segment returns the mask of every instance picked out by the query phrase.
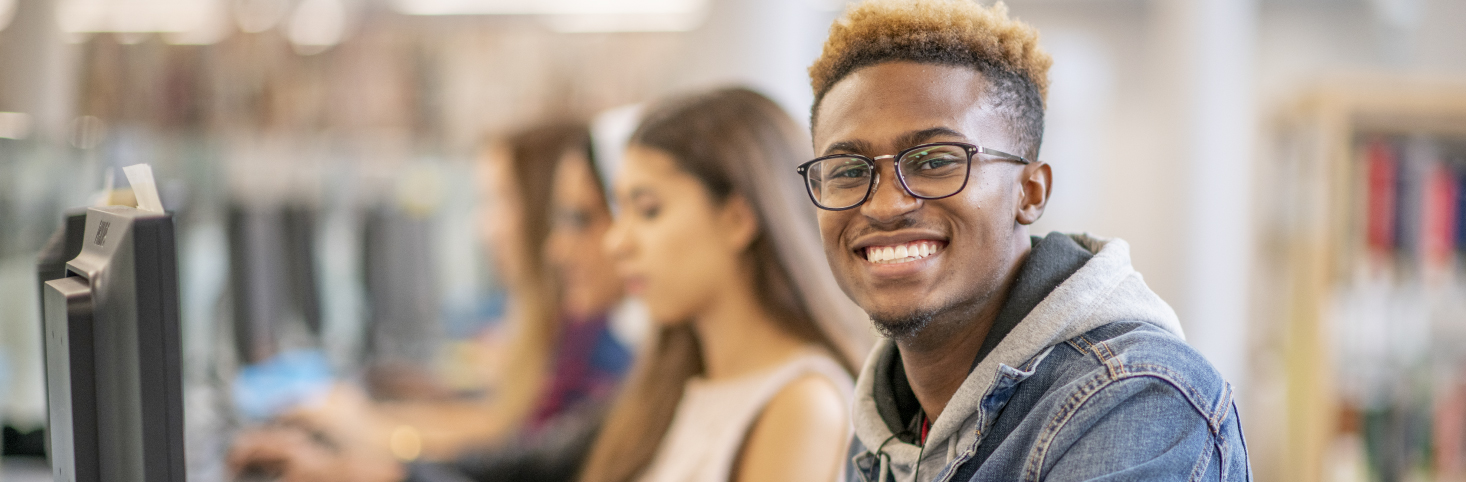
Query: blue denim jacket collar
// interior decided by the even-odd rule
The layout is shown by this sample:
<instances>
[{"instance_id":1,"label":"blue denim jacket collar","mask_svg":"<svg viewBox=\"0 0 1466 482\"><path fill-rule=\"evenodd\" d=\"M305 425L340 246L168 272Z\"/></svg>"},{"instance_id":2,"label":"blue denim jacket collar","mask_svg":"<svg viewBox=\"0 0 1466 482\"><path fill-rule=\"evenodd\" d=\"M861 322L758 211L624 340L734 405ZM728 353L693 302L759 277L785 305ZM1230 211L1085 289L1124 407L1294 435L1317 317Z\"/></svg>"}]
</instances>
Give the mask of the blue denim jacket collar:
<instances>
[{"instance_id":1,"label":"blue denim jacket collar","mask_svg":"<svg viewBox=\"0 0 1466 482\"><path fill-rule=\"evenodd\" d=\"M1038 365L1052 350L1051 346L1017 369L1004 364L999 364L991 385L982 398L978 411L969 418L975 422L972 427L971 437L962 437L958 442L947 444L950 449L960 448L955 455L949 455L943 462L945 467L932 481L945 481L949 479L954 468L971 458L996 418L1016 392L1020 383L1026 380L1035 373ZM856 467L864 467L863 472L869 473L870 469L878 468L880 474L895 470L890 464L890 457L881 446L877 450L856 455L853 461ZM968 442L966 446L962 446L962 442Z\"/></svg>"},{"instance_id":2,"label":"blue denim jacket collar","mask_svg":"<svg viewBox=\"0 0 1466 482\"><path fill-rule=\"evenodd\" d=\"M919 456L923 479L929 480L925 474L949 476L941 472L959 458L971 456L987 426L1012 394L1017 384L1029 376L1053 346L1110 322L1128 320L1148 322L1178 336L1183 336L1175 312L1147 287L1139 273L1131 267L1128 246L1123 240L1098 238L1086 235L1070 235L1094 255L1085 266L1056 288L973 370L932 425L924 448L897 440L877 411L874 396L876 390L891 390L872 374L876 365L895 355L895 344L883 339L868 358L857 382L853 411L856 436L862 445L872 448L868 458L853 461L856 468L878 464L887 466L897 481L913 479Z\"/></svg>"}]
</instances>

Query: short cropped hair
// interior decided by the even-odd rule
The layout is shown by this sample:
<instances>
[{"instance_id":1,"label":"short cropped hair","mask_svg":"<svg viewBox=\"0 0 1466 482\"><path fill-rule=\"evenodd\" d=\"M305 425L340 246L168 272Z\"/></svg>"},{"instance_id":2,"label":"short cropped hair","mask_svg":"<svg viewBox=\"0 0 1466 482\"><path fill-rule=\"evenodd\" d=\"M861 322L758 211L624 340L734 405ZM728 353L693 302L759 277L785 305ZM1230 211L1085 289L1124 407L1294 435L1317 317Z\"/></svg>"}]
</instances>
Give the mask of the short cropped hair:
<instances>
[{"instance_id":1,"label":"short cropped hair","mask_svg":"<svg viewBox=\"0 0 1466 482\"><path fill-rule=\"evenodd\" d=\"M984 75L991 95L985 96L1005 116L1021 151L1032 159L1037 157L1042 138L1048 77L1052 59L1038 44L1038 32L1031 25L1009 18L1007 6L1000 1L988 9L972 0L866 0L851 7L833 24L821 55L809 69L815 100L812 110L811 126L818 122L817 113L823 98L836 83L860 68L890 61L909 61L932 64L969 67Z\"/></svg>"}]
</instances>

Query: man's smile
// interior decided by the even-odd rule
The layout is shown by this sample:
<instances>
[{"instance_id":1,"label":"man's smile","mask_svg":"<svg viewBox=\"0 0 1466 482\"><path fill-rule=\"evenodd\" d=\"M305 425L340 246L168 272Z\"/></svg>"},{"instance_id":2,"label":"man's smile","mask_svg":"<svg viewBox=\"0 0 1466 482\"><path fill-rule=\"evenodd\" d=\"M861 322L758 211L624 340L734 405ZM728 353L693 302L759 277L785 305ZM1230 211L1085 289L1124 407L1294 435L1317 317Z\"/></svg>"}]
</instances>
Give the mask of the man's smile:
<instances>
[{"instance_id":1,"label":"man's smile","mask_svg":"<svg viewBox=\"0 0 1466 482\"><path fill-rule=\"evenodd\" d=\"M862 261L857 263L868 273L877 278L902 278L916 274L932 266L938 257L944 253L948 245L946 237L932 231L907 229L898 231L877 233L860 236L853 244L852 254Z\"/></svg>"},{"instance_id":2,"label":"man's smile","mask_svg":"<svg viewBox=\"0 0 1466 482\"><path fill-rule=\"evenodd\" d=\"M867 261L874 264L891 264L913 262L937 254L945 247L945 242L937 240L920 240L900 244L879 246L870 246L863 249Z\"/></svg>"}]
</instances>

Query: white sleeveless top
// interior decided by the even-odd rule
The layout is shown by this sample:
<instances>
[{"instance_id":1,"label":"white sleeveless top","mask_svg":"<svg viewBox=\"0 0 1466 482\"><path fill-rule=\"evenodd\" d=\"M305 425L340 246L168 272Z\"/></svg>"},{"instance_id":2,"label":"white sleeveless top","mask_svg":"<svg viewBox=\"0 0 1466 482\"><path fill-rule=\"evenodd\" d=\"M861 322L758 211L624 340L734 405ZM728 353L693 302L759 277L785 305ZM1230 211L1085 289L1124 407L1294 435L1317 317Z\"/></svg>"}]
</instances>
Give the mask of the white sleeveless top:
<instances>
[{"instance_id":1,"label":"white sleeveless top","mask_svg":"<svg viewBox=\"0 0 1466 482\"><path fill-rule=\"evenodd\" d=\"M652 461L640 478L640 482L728 482L746 436L768 402L790 383L811 374L824 377L836 386L848 406L852 398L854 382L839 364L822 350L812 348L804 350L781 365L732 379L713 381L698 377L688 381L672 422Z\"/></svg>"}]
</instances>

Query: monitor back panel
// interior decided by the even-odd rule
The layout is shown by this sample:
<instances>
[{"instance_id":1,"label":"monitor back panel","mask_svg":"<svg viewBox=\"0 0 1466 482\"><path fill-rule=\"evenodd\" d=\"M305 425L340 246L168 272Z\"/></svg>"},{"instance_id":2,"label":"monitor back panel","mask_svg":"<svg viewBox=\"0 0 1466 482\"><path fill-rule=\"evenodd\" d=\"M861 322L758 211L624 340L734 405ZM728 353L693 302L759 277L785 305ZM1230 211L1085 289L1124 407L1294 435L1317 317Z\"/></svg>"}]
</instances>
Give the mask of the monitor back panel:
<instances>
[{"instance_id":1,"label":"monitor back panel","mask_svg":"<svg viewBox=\"0 0 1466 482\"><path fill-rule=\"evenodd\" d=\"M137 481L184 481L184 459L181 366L176 256L172 217L125 207L89 208L82 252L67 264L68 278L47 282L48 304L59 307L69 284L84 283L90 296L93 380L97 471L108 480ZM52 403L52 424L68 416L73 424L86 418L76 413L87 408L77 402L78 358L86 355L74 339L68 345L70 409L58 414L58 404ZM53 465L80 467L93 463L75 449L90 442L74 435L84 433L72 427L72 461L59 461ZM60 314L48 306L46 313L48 326L61 326ZM62 384L59 376L48 378L48 384ZM66 441L53 437L53 446Z\"/></svg>"}]
</instances>

